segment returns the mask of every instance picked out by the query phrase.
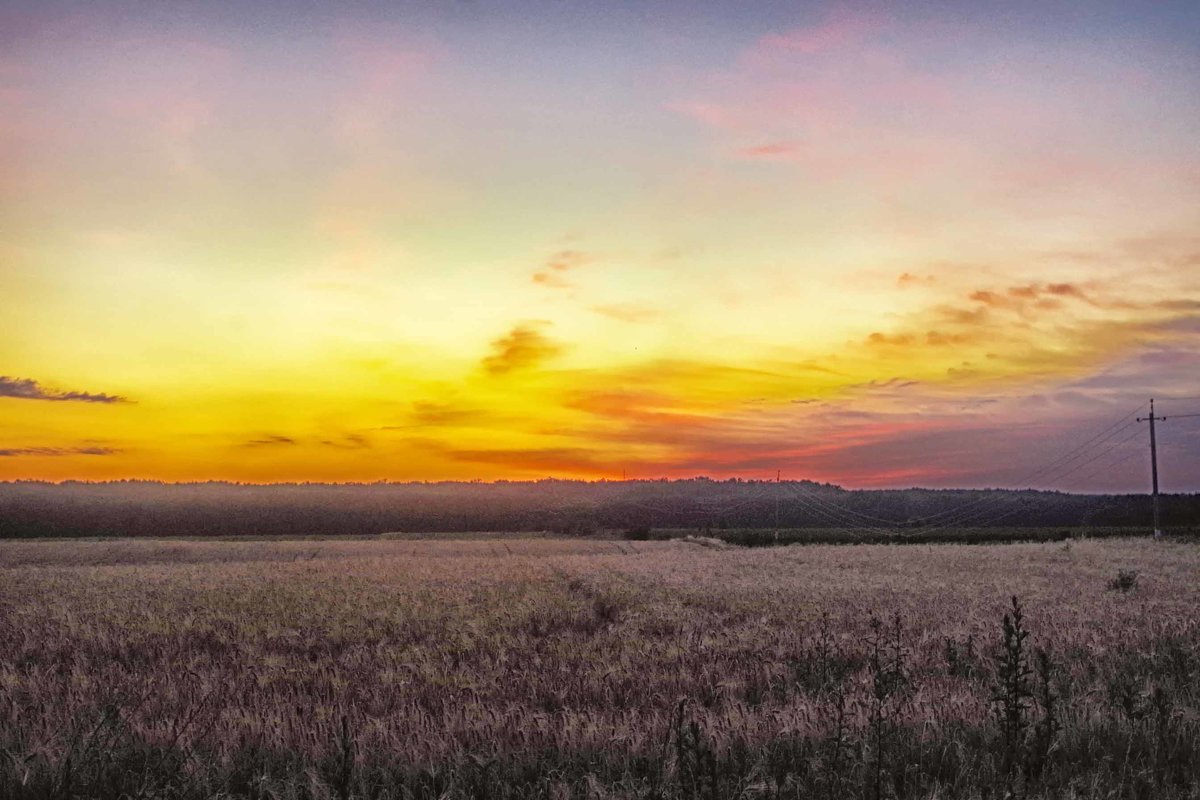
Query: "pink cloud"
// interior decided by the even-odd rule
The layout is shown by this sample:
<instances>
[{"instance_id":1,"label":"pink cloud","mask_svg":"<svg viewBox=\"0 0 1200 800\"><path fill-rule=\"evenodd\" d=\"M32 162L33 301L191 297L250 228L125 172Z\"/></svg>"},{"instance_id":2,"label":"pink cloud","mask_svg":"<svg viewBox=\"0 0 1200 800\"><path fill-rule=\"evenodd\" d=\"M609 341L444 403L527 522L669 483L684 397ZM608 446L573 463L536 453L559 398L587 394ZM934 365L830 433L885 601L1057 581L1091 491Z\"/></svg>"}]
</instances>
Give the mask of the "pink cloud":
<instances>
[{"instance_id":1,"label":"pink cloud","mask_svg":"<svg viewBox=\"0 0 1200 800\"><path fill-rule=\"evenodd\" d=\"M215 43L195 39L158 35L123 39L114 42L106 58L120 69L98 76L100 84L97 96L100 112L142 135L148 135L175 175L194 175L202 170L198 141L202 131L215 120L221 103L226 97L226 88L239 67L240 59L234 51Z\"/></svg>"},{"instance_id":2,"label":"pink cloud","mask_svg":"<svg viewBox=\"0 0 1200 800\"><path fill-rule=\"evenodd\" d=\"M961 157L960 149L949 143L939 124L955 106L959 91L948 80L918 65L894 39L908 33L886 17L836 10L817 25L765 36L750 45L725 72L703 76L671 108L707 128L736 158L787 161L823 181L856 176L889 183L915 180L932 168L951 168Z\"/></svg>"},{"instance_id":3,"label":"pink cloud","mask_svg":"<svg viewBox=\"0 0 1200 800\"><path fill-rule=\"evenodd\" d=\"M697 123L730 158L780 162L821 181L859 181L884 194L916 187L920 192L960 192L967 203L1013 205L1028 213L1030 199L1050 204L1052 212L1088 191L1127 189L1144 196L1184 182L1194 173L1194 161L1184 167L1170 148L1152 151L1126 143L1137 134L1132 126L1145 85L1159 70L1128 65L1129 59L1116 54L1099 62L1082 60L1078 51L1067 50L1036 64L997 50L987 31L960 26L931 27L928 23L841 8L813 24L753 39L723 70L699 74L680 87L671 108ZM1089 81L1106 80L1094 94L1085 91ZM963 58L974 47L979 57ZM1049 64L1064 74L1056 78Z\"/></svg>"},{"instance_id":4,"label":"pink cloud","mask_svg":"<svg viewBox=\"0 0 1200 800\"><path fill-rule=\"evenodd\" d=\"M889 200L914 190L921 200L902 204L917 209L929 197L961 209L1010 209L1023 216L1078 214L1081 204L1094 211L1134 201L1151 206L1175 202L1180 193L1196 187L1195 158L1183 159L1174 119L1147 119L1141 113L1146 82L1161 71L1148 56L1145 66L1130 66L1131 59L1118 53L1099 57L1069 48L1036 63L999 50L987 31L859 12L837 8L818 23L753 39L722 71L698 73L681 85L669 108L695 122L716 150L731 159L754 161L800 172L810 181L864 189ZM892 222L900 230L909 230L911 213L900 210ZM1145 148L1148 134L1162 138L1163 148Z\"/></svg>"},{"instance_id":5,"label":"pink cloud","mask_svg":"<svg viewBox=\"0 0 1200 800\"><path fill-rule=\"evenodd\" d=\"M748 158L775 158L794 155L799 152L799 143L788 141L774 142L756 146L744 148L739 153Z\"/></svg>"},{"instance_id":6,"label":"pink cloud","mask_svg":"<svg viewBox=\"0 0 1200 800\"><path fill-rule=\"evenodd\" d=\"M737 129L740 125L734 111L716 103L688 100L672 102L666 105L669 109L693 119L709 127L716 128Z\"/></svg>"},{"instance_id":7,"label":"pink cloud","mask_svg":"<svg viewBox=\"0 0 1200 800\"><path fill-rule=\"evenodd\" d=\"M377 143L384 127L394 120L428 75L431 66L442 57L441 49L429 41L416 42L405 30L377 30L343 26L335 36L335 46L342 66L347 72L348 80L333 116L333 126L336 134L347 146L358 147Z\"/></svg>"},{"instance_id":8,"label":"pink cloud","mask_svg":"<svg viewBox=\"0 0 1200 800\"><path fill-rule=\"evenodd\" d=\"M764 60L776 53L798 53L804 55L816 55L859 44L885 27L889 21L881 16L843 8L835 8L817 25L798 28L781 34L769 34L761 38L756 47L743 57L752 60Z\"/></svg>"},{"instance_id":9,"label":"pink cloud","mask_svg":"<svg viewBox=\"0 0 1200 800\"><path fill-rule=\"evenodd\" d=\"M78 156L93 164L113 156L97 154L97 147L111 147L112 154L124 146L137 151L139 164L152 164L174 174L190 174L199 170L198 137L215 118L235 76L240 76L240 54L221 43L193 36L150 31L130 35L128 28L111 28L111 20L88 12L63 18L52 17L21 23L40 30L0 62L0 136L10 140L8 147L23 147L33 154L29 169L44 186L56 179L46 167L56 158Z\"/></svg>"}]
</instances>

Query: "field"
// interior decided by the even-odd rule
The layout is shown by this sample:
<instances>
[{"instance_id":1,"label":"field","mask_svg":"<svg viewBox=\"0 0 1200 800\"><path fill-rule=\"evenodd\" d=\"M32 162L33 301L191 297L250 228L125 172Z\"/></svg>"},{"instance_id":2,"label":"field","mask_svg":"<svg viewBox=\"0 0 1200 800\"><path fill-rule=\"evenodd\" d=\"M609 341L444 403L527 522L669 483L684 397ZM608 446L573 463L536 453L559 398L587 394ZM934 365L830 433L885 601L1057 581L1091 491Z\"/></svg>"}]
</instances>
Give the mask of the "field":
<instances>
[{"instance_id":1,"label":"field","mask_svg":"<svg viewBox=\"0 0 1200 800\"><path fill-rule=\"evenodd\" d=\"M0 797L515 798L769 798L1200 797L1200 549L1194 541L1121 538L1028 544L733 547L713 540L623 541L506 538L492 540L202 541L198 540L0 541Z\"/></svg>"}]
</instances>

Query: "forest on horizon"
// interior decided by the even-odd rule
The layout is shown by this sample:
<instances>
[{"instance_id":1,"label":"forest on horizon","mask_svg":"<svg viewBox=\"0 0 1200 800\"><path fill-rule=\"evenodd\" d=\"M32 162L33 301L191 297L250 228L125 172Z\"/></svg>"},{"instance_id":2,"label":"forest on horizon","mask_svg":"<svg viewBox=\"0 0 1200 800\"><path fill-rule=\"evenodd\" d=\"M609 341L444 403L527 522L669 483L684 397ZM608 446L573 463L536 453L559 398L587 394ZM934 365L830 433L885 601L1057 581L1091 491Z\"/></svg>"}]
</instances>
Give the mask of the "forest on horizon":
<instances>
[{"instance_id":1,"label":"forest on horizon","mask_svg":"<svg viewBox=\"0 0 1200 800\"><path fill-rule=\"evenodd\" d=\"M1133 527L1150 525L1150 496L1143 494L1074 494L1050 491L994 489L888 489L852 490L816 482L696 478L591 482L575 480L345 484L241 484L221 482L170 484L153 481L63 482L20 481L0 483L0 537L155 536L244 536L373 535L392 532L537 531L584 535L600 532L654 529L855 528L897 532L950 527ZM1200 521L1200 494L1169 494L1161 496L1164 528L1194 528Z\"/></svg>"}]
</instances>

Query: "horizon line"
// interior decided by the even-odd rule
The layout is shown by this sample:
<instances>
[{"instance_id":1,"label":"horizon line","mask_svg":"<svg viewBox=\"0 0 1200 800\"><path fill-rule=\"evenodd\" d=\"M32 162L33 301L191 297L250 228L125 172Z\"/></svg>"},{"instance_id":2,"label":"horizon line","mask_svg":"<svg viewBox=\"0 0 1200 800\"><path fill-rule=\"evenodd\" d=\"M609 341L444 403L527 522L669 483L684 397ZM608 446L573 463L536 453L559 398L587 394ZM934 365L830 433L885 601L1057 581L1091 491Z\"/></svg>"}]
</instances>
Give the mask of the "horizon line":
<instances>
[{"instance_id":1,"label":"horizon line","mask_svg":"<svg viewBox=\"0 0 1200 800\"><path fill-rule=\"evenodd\" d=\"M900 487L847 487L840 484L805 478L716 478L706 475L696 475L688 477L627 478L562 478L550 476L539 478L517 479L498 478L494 479L432 479L352 481L241 481L224 479L174 480L146 478L121 478L100 480L71 478L56 480L29 478L0 479L0 485L35 484L62 486L74 484L101 486L121 484L153 484L161 486L190 486L219 485L254 488L293 487L354 487L440 485L444 484L493 486L504 484L522 484L533 485L550 482L574 483L595 485L629 483L682 483L696 481L706 481L714 483L807 483L848 492L881 492L914 491L939 492L976 491L1029 492L1086 496L1091 495L1150 495L1151 491L1076 491L1046 488L986 486L933 487L915 485ZM1200 495L1200 489L1176 491L1160 491L1159 495Z\"/></svg>"}]
</instances>

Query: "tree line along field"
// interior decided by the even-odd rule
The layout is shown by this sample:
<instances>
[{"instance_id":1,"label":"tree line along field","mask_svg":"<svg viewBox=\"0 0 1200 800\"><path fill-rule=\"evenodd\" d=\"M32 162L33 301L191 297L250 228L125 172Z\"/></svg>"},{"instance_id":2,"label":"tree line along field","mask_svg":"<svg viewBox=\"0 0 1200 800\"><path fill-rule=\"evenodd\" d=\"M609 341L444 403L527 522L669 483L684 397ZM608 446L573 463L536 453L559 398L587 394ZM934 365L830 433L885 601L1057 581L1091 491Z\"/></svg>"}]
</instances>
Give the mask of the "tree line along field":
<instances>
[{"instance_id":1,"label":"tree line along field","mask_svg":"<svg viewBox=\"0 0 1200 800\"><path fill-rule=\"evenodd\" d=\"M951 489L852 490L805 480L776 481L694 478L673 480L587 481L576 480L347 484L236 484L217 482L178 484L138 481L48 483L35 481L0 482L0 538L193 535L210 537L225 536L367 535L389 532L546 531L574 535L647 528L721 531L783 528L801 531L834 527L881 528L885 533L941 539L965 536L963 528L987 530L1017 525L1049 529L1149 528L1152 502L1146 494L1092 495L1033 490ZM1161 524L1172 531L1200 530L1200 494L1161 495Z\"/></svg>"},{"instance_id":2,"label":"tree line along field","mask_svg":"<svg viewBox=\"0 0 1200 800\"><path fill-rule=\"evenodd\" d=\"M1001 545L732 547L714 540L614 541L547 539L244 542L153 540L0 542L0 797L11 798L1042 798L1196 798L1200 793L1200 549L1186 540L1113 539Z\"/></svg>"}]
</instances>

